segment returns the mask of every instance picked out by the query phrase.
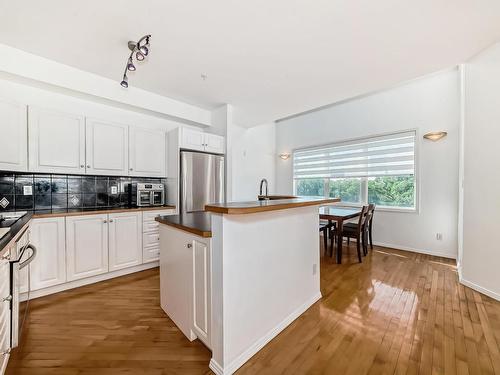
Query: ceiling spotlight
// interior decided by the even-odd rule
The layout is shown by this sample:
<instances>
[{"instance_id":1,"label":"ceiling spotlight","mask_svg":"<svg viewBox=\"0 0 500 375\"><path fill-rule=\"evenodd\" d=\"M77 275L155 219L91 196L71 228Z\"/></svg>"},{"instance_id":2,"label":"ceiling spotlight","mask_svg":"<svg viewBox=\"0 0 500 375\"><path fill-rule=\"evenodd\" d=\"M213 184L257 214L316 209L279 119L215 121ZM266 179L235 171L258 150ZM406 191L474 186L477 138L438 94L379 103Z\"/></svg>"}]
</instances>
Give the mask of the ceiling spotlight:
<instances>
[{"instance_id":1,"label":"ceiling spotlight","mask_svg":"<svg viewBox=\"0 0 500 375\"><path fill-rule=\"evenodd\" d=\"M128 82L127 71L136 71L136 67L133 60L134 54L137 61L144 61L146 56L149 54L150 50L149 40L151 35L144 36L136 42L130 40L127 45L131 52L128 58L123 77L122 81L120 83L123 88L128 88ZM141 45L142 42L145 42L145 44Z\"/></svg>"},{"instance_id":2,"label":"ceiling spotlight","mask_svg":"<svg viewBox=\"0 0 500 375\"><path fill-rule=\"evenodd\" d=\"M138 61L143 61L145 59L145 55L140 51L137 51L135 56Z\"/></svg>"},{"instance_id":3,"label":"ceiling spotlight","mask_svg":"<svg viewBox=\"0 0 500 375\"><path fill-rule=\"evenodd\" d=\"M128 64L127 65L127 69L130 71L136 71L136 68L134 64L133 63L132 58L129 58Z\"/></svg>"},{"instance_id":4,"label":"ceiling spotlight","mask_svg":"<svg viewBox=\"0 0 500 375\"><path fill-rule=\"evenodd\" d=\"M128 88L128 78L125 74L123 77L123 79L120 84L121 84L122 87L127 88Z\"/></svg>"},{"instance_id":5,"label":"ceiling spotlight","mask_svg":"<svg viewBox=\"0 0 500 375\"><path fill-rule=\"evenodd\" d=\"M141 53L145 56L147 56L149 52L149 50L148 45L144 45L139 48L139 49Z\"/></svg>"}]
</instances>

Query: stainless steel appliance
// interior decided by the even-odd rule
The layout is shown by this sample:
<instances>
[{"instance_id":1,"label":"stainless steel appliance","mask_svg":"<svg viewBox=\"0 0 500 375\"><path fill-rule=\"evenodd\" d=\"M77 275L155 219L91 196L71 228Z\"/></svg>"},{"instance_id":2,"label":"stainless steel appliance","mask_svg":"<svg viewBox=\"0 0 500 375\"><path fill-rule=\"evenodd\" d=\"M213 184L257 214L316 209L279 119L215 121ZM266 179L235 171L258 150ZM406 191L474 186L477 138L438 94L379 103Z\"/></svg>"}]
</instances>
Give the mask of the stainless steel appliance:
<instances>
[{"instance_id":1,"label":"stainless steel appliance","mask_svg":"<svg viewBox=\"0 0 500 375\"><path fill-rule=\"evenodd\" d=\"M11 307L11 347L14 348L18 346L22 328L28 312L29 302L29 272L28 275L28 297L26 301L21 304L20 297L20 286L21 288L20 272L33 261L36 255L36 247L30 243L29 229L27 229L20 237L11 251L10 271L11 279L10 285Z\"/></svg>"},{"instance_id":2,"label":"stainless steel appliance","mask_svg":"<svg viewBox=\"0 0 500 375\"><path fill-rule=\"evenodd\" d=\"M146 183L133 183L129 185L129 205L132 206L142 207L147 206L160 206L165 204L165 188L164 184Z\"/></svg>"},{"instance_id":3,"label":"stainless steel appliance","mask_svg":"<svg viewBox=\"0 0 500 375\"><path fill-rule=\"evenodd\" d=\"M212 203L225 202L224 164L224 156L206 153L187 151L180 151L180 213L185 213L203 211L206 204Z\"/></svg>"}]
</instances>

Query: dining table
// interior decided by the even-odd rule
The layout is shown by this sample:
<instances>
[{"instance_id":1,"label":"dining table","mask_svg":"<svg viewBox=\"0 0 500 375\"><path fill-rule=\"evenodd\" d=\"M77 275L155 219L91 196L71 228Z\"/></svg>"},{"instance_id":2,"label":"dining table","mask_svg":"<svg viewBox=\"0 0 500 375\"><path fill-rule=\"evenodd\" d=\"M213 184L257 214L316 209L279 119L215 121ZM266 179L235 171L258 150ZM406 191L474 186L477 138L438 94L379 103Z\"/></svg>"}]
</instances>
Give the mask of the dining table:
<instances>
[{"instance_id":1,"label":"dining table","mask_svg":"<svg viewBox=\"0 0 500 375\"><path fill-rule=\"evenodd\" d=\"M344 222L351 219L358 217L361 213L361 208L340 207L331 205L325 206L320 206L319 211L319 215L321 220L327 220L331 222L335 221L337 230L337 263L341 265L342 257L342 249L343 237L342 235ZM331 248L333 253L333 238L332 240Z\"/></svg>"}]
</instances>

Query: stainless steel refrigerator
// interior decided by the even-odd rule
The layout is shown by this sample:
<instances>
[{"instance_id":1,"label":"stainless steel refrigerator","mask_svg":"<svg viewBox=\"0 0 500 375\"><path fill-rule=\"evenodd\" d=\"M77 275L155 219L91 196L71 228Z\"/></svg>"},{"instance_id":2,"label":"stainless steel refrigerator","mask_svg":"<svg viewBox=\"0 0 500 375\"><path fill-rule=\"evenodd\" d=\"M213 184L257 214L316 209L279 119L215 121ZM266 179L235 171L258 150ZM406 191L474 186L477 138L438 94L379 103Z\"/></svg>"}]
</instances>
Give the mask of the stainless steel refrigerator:
<instances>
[{"instance_id":1,"label":"stainless steel refrigerator","mask_svg":"<svg viewBox=\"0 0 500 375\"><path fill-rule=\"evenodd\" d=\"M192 212L203 211L206 204L224 202L225 198L224 163L224 156L213 154L189 151L180 151L180 213L188 213Z\"/></svg>"}]
</instances>

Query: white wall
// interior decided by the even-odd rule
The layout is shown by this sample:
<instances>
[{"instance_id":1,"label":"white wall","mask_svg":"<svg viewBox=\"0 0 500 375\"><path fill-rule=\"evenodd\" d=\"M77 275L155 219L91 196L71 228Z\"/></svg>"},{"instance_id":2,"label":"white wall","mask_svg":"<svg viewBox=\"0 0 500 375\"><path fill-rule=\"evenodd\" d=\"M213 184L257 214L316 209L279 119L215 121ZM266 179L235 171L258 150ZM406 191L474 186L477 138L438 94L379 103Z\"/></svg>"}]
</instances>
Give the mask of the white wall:
<instances>
[{"instance_id":1,"label":"white wall","mask_svg":"<svg viewBox=\"0 0 500 375\"><path fill-rule=\"evenodd\" d=\"M211 125L211 111L134 87L132 82L128 89L121 88L118 80L113 80L71 67L0 43L0 72L3 72L3 76L16 80L23 79L40 85L51 86L52 90L67 91L71 93L89 97L95 100L106 101L118 105L124 105L151 112L176 120L184 121L198 125Z\"/></svg>"},{"instance_id":2,"label":"white wall","mask_svg":"<svg viewBox=\"0 0 500 375\"><path fill-rule=\"evenodd\" d=\"M457 68L415 80L395 88L342 103L320 110L279 122L276 131L276 153L291 152L295 149L305 147L414 128L418 129L417 144L419 153L418 162L420 205L417 213L392 212L377 210L374 222L374 241L388 246L455 258L457 253L458 169L459 110L459 77ZM285 161L277 159L276 174L277 193L286 194L293 193L292 176L292 159ZM448 131L448 136L437 143L421 139L424 132L441 130ZM440 242L435 238L438 232L443 234L443 238Z\"/></svg>"},{"instance_id":3,"label":"white wall","mask_svg":"<svg viewBox=\"0 0 500 375\"><path fill-rule=\"evenodd\" d=\"M231 181L231 191L230 200L237 201L255 200L259 192L259 185L262 178L267 178L269 185L269 194L275 192L275 162L276 158L275 145L275 123L273 122L250 128L245 128L234 125L228 129L228 155L231 160L229 167L228 177Z\"/></svg>"},{"instance_id":4,"label":"white wall","mask_svg":"<svg viewBox=\"0 0 500 375\"><path fill-rule=\"evenodd\" d=\"M500 203L499 193L500 181L500 157L498 153L498 145L500 137L500 44L497 44L473 59L465 65L465 107L464 150L463 253L461 267L461 282L490 296L500 300L500 255L498 238Z\"/></svg>"}]
</instances>

